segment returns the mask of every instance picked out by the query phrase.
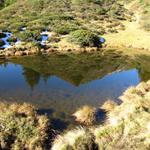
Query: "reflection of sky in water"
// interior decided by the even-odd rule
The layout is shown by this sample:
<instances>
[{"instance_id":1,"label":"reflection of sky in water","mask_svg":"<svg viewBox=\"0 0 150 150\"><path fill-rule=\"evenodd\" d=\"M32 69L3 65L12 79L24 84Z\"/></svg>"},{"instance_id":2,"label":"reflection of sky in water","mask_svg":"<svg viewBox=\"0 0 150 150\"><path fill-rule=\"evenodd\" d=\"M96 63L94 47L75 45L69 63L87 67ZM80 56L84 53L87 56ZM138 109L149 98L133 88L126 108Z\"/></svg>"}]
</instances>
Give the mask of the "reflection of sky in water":
<instances>
[{"instance_id":1,"label":"reflection of sky in water","mask_svg":"<svg viewBox=\"0 0 150 150\"><path fill-rule=\"evenodd\" d=\"M103 103L107 98L117 99L118 95L119 97L123 91L130 86L138 84L140 80L137 69L113 73L104 77L101 79L95 80L90 82L86 84L83 84L78 87L75 86L55 76L50 76L46 82L44 79L40 79L39 83L35 86L36 87L31 88L26 81L26 80L23 75L23 71L21 66L20 65L8 64L6 68L3 66L0 67L0 97L5 99L8 100L14 100L18 101L18 99L22 101L32 102L42 108L55 107L59 106L60 107L59 105L64 104L65 109L67 109L67 107L71 107L71 108L86 104L99 105Z\"/></svg>"},{"instance_id":2,"label":"reflection of sky in water","mask_svg":"<svg viewBox=\"0 0 150 150\"><path fill-rule=\"evenodd\" d=\"M22 65L15 65L10 62L7 66L3 65L0 66L0 99L13 102L27 102L32 103L40 108L40 112L43 113L47 112L53 121L53 125L58 129L62 129L66 128L66 125L75 125L72 121L71 114L79 107L86 105L92 105L99 106L104 103L105 100L110 98L117 100L118 96L120 96L124 90L130 86L138 84L140 82L140 78L137 70L136 69L119 72L113 73L106 76L101 79L94 80L87 83L81 85L77 87L66 81L56 76L51 76L47 79L42 78L39 73L33 71L29 69L22 68Z\"/></svg>"}]
</instances>

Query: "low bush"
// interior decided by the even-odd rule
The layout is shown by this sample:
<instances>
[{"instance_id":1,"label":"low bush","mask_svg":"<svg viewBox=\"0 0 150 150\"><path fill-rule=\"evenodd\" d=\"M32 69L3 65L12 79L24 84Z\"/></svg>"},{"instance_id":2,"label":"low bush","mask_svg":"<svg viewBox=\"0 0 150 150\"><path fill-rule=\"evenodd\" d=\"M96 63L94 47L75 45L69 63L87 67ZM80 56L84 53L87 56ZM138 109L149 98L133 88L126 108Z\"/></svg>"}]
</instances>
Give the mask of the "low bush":
<instances>
[{"instance_id":1,"label":"low bush","mask_svg":"<svg viewBox=\"0 0 150 150\"><path fill-rule=\"evenodd\" d=\"M6 40L10 43L14 43L17 42L17 38L13 36L9 38Z\"/></svg>"},{"instance_id":2,"label":"low bush","mask_svg":"<svg viewBox=\"0 0 150 150\"><path fill-rule=\"evenodd\" d=\"M6 44L5 43L4 41L0 39L0 47Z\"/></svg>"},{"instance_id":3,"label":"low bush","mask_svg":"<svg viewBox=\"0 0 150 150\"><path fill-rule=\"evenodd\" d=\"M6 37L6 34L2 32L0 32L0 38L2 38Z\"/></svg>"},{"instance_id":4,"label":"low bush","mask_svg":"<svg viewBox=\"0 0 150 150\"><path fill-rule=\"evenodd\" d=\"M70 33L68 40L69 41L76 44L80 45L82 47L86 46L95 47L95 46L98 47L101 45L100 41L100 37L93 33L87 30L83 29L78 29L80 30L77 30L73 32Z\"/></svg>"}]
</instances>

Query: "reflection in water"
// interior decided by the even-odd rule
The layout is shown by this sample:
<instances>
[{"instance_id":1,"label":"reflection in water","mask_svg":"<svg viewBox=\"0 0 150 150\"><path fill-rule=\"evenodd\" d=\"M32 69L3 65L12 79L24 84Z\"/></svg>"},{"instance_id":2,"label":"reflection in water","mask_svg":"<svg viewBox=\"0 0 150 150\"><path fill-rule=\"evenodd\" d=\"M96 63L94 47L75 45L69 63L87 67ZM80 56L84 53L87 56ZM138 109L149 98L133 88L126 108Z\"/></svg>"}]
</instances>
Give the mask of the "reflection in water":
<instances>
[{"instance_id":1,"label":"reflection in water","mask_svg":"<svg viewBox=\"0 0 150 150\"><path fill-rule=\"evenodd\" d=\"M124 90L133 85L137 85L141 80L137 69L130 69L125 71L115 72L114 71L122 69L122 64L126 63L123 60L120 64L120 57L116 58L115 61L110 62L111 58L107 59L100 56L87 56L85 55L80 57L82 58L71 56L69 57L63 56L39 57L41 56L31 57L24 57L20 59L15 59L8 63L2 64L0 67L0 98L9 101L24 102L28 102L32 103L40 108L39 113L48 113L48 114L52 121L52 124L57 128L66 128L66 126L71 124L72 120L71 114L79 107L89 104L95 106L99 106L103 104L106 99L112 99L119 102L117 98L121 95Z\"/></svg>"},{"instance_id":2,"label":"reflection in water","mask_svg":"<svg viewBox=\"0 0 150 150\"><path fill-rule=\"evenodd\" d=\"M23 74L28 84L30 85L31 89L32 89L39 83L40 79L40 74L37 72L29 68L24 67L22 68L23 70Z\"/></svg>"}]
</instances>

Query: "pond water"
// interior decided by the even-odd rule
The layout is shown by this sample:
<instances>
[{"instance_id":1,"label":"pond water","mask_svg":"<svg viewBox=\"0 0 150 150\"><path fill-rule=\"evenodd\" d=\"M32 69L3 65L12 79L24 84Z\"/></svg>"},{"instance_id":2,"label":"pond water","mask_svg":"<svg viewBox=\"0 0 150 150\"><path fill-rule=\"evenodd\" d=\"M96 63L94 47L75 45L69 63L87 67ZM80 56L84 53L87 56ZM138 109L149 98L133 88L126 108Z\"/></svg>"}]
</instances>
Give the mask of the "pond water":
<instances>
[{"instance_id":1,"label":"pond water","mask_svg":"<svg viewBox=\"0 0 150 150\"><path fill-rule=\"evenodd\" d=\"M0 38L3 40L5 44L2 46L0 46L0 49L11 48L12 46L10 42L8 42L8 39L14 35L10 32L2 32L7 36L3 38ZM18 39L16 40L18 41L13 44L16 45L16 46L20 44L22 42Z\"/></svg>"},{"instance_id":2,"label":"pond water","mask_svg":"<svg viewBox=\"0 0 150 150\"><path fill-rule=\"evenodd\" d=\"M118 68L117 59L112 63L107 62L106 59L99 56L87 56L85 55L81 57L71 56L59 56L55 56L47 57L40 56L30 57L25 57L17 59L14 59L9 62L1 63L0 68L0 99L10 102L27 102L31 103L35 105L39 108L39 113L47 113L50 118L51 118L52 122L58 129L65 128L73 123L71 115L78 108L84 105L92 105L97 107L102 105L107 99L111 99L119 103L120 103L118 98L128 87L136 85L142 80L138 69L134 68L129 68L122 71L116 71L121 69Z\"/></svg>"},{"instance_id":3,"label":"pond water","mask_svg":"<svg viewBox=\"0 0 150 150\"><path fill-rule=\"evenodd\" d=\"M3 33L7 36L1 39L6 43L4 45L0 47L1 48L10 48L11 46L9 42L7 41L12 35L13 34L9 32L5 32Z\"/></svg>"},{"instance_id":4,"label":"pond water","mask_svg":"<svg viewBox=\"0 0 150 150\"><path fill-rule=\"evenodd\" d=\"M41 34L41 40L40 44L42 45L46 45L46 42L50 36L49 32L46 30L47 31L43 31Z\"/></svg>"},{"instance_id":5,"label":"pond water","mask_svg":"<svg viewBox=\"0 0 150 150\"><path fill-rule=\"evenodd\" d=\"M10 48L13 46L11 44L13 43L8 42L8 39L14 35L10 32L2 32L6 35L6 37L0 39L5 43L3 46L0 46L0 49ZM41 32L40 36L41 34L41 37L40 44L44 46L45 46L48 39L51 35L46 29L45 31ZM18 40L14 43L12 44L16 46L17 46L21 44L21 40L17 39ZM22 33L26 31L26 27L22 27L20 30L21 34ZM37 40L36 42L38 42Z\"/></svg>"}]
</instances>

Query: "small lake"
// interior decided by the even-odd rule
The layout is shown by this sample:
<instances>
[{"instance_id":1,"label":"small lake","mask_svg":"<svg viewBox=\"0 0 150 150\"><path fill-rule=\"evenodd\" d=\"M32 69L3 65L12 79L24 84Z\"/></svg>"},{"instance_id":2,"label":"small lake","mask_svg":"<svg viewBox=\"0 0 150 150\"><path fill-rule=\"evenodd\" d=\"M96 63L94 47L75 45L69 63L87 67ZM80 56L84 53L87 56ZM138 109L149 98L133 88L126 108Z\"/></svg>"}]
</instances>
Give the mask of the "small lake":
<instances>
[{"instance_id":1,"label":"small lake","mask_svg":"<svg viewBox=\"0 0 150 150\"><path fill-rule=\"evenodd\" d=\"M108 60L98 55L93 56L84 54L84 56L79 57L74 55L68 56L62 55L58 55L47 57L39 56L18 58L5 63L1 63L0 68L0 99L10 102L16 102L20 103L25 102L31 103L35 105L39 108L39 113L47 113L52 120L52 124L56 126L56 128L61 129L67 128L67 126L71 126L73 122L71 115L80 107L84 105L101 106L106 100L111 99L119 103L120 103L118 98L128 87L136 85L143 80L139 72L138 68L128 68L120 71L123 65L127 62L120 62L120 58L118 57L113 61Z\"/></svg>"}]
</instances>

